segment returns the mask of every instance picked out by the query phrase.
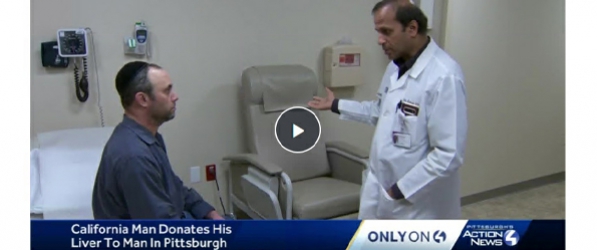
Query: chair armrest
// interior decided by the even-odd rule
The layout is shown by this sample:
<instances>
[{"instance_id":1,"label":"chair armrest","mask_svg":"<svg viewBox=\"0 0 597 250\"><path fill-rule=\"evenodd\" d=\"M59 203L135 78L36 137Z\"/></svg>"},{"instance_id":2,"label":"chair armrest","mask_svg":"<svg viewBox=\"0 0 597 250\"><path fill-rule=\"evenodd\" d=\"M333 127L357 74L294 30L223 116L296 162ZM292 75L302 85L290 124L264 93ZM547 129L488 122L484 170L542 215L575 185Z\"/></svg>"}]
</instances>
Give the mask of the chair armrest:
<instances>
[{"instance_id":1,"label":"chair armrest","mask_svg":"<svg viewBox=\"0 0 597 250\"><path fill-rule=\"evenodd\" d=\"M363 159L367 159L369 157L369 153L354 146L344 142L338 141L329 141L331 142L326 142L326 146L327 150L331 149L335 149L349 154L357 158Z\"/></svg>"},{"instance_id":2,"label":"chair armrest","mask_svg":"<svg viewBox=\"0 0 597 250\"><path fill-rule=\"evenodd\" d=\"M362 184L363 171L368 168L368 154L363 150L361 150L349 144L342 142L326 142L326 151L328 152L328 156L333 178L357 184Z\"/></svg>"},{"instance_id":3,"label":"chair armrest","mask_svg":"<svg viewBox=\"0 0 597 250\"><path fill-rule=\"evenodd\" d=\"M280 175L283 171L279 166L264 159L259 157L257 154L239 154L237 155L233 155L224 157L223 160L231 161L233 163L248 164L256 167L270 175Z\"/></svg>"}]
</instances>

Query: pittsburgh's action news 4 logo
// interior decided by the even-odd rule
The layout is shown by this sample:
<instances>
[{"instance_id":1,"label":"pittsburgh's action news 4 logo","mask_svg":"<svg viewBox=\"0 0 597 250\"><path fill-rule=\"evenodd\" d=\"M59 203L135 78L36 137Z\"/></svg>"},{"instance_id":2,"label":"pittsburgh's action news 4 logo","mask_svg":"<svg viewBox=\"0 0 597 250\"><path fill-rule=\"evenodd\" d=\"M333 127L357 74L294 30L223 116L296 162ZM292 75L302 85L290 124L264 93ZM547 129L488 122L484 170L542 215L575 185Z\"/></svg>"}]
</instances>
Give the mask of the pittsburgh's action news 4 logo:
<instances>
[{"instance_id":1,"label":"pittsburgh's action news 4 logo","mask_svg":"<svg viewBox=\"0 0 597 250\"><path fill-rule=\"evenodd\" d=\"M519 235L512 225L467 225L463 234L461 238L470 238L470 245L473 246L516 246L520 239Z\"/></svg>"}]
</instances>

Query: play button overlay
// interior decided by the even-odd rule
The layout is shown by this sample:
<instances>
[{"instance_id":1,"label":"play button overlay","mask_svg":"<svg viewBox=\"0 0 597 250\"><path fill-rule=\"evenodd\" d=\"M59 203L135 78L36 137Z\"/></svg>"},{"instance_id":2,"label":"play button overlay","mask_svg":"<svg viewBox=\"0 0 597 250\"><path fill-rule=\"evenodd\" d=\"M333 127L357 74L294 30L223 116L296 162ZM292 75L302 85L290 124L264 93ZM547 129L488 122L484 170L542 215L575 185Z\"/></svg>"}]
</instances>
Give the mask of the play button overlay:
<instances>
[{"instance_id":1,"label":"play button overlay","mask_svg":"<svg viewBox=\"0 0 597 250\"><path fill-rule=\"evenodd\" d=\"M294 124L293 125L293 138L294 138L303 133L304 131L303 129L299 127Z\"/></svg>"},{"instance_id":2,"label":"play button overlay","mask_svg":"<svg viewBox=\"0 0 597 250\"><path fill-rule=\"evenodd\" d=\"M278 142L283 149L291 153L299 154L307 152L316 146L321 134L321 127L320 122L315 114L310 109L298 106L289 108L283 111L278 118L275 125L275 135Z\"/></svg>"}]
</instances>

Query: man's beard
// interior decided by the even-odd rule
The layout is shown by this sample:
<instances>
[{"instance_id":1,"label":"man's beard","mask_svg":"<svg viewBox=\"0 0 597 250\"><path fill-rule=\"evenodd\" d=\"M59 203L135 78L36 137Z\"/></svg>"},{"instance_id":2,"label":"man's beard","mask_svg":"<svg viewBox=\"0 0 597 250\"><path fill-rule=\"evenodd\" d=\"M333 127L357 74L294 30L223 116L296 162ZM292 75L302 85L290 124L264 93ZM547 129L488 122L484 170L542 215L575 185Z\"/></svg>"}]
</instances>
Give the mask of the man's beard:
<instances>
[{"instance_id":1,"label":"man's beard","mask_svg":"<svg viewBox=\"0 0 597 250\"><path fill-rule=\"evenodd\" d=\"M169 114L164 122L169 121L173 119L174 119L175 115L175 114L174 112L170 112L170 114Z\"/></svg>"},{"instance_id":2,"label":"man's beard","mask_svg":"<svg viewBox=\"0 0 597 250\"><path fill-rule=\"evenodd\" d=\"M171 111L170 112L164 113L157 113L157 112L152 115L152 117L156 123L161 124L162 124L171 120L174 119L175 115L175 112Z\"/></svg>"}]
</instances>

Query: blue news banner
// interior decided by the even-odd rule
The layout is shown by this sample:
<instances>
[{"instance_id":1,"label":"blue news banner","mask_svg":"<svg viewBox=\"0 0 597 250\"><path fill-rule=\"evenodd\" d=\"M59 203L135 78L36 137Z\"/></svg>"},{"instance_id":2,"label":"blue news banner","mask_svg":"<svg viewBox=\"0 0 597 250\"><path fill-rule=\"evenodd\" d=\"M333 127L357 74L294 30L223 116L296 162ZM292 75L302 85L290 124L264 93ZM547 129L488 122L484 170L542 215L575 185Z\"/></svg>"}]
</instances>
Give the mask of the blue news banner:
<instances>
[{"instance_id":1,"label":"blue news banner","mask_svg":"<svg viewBox=\"0 0 597 250\"><path fill-rule=\"evenodd\" d=\"M276 249L429 249L535 249L540 250L565 249L565 222L561 220L366 220L341 220L311 221L307 220L281 221L250 220L224 221L105 221L98 220L76 221L31 220L31 249L40 250L84 249L248 249Z\"/></svg>"}]
</instances>

